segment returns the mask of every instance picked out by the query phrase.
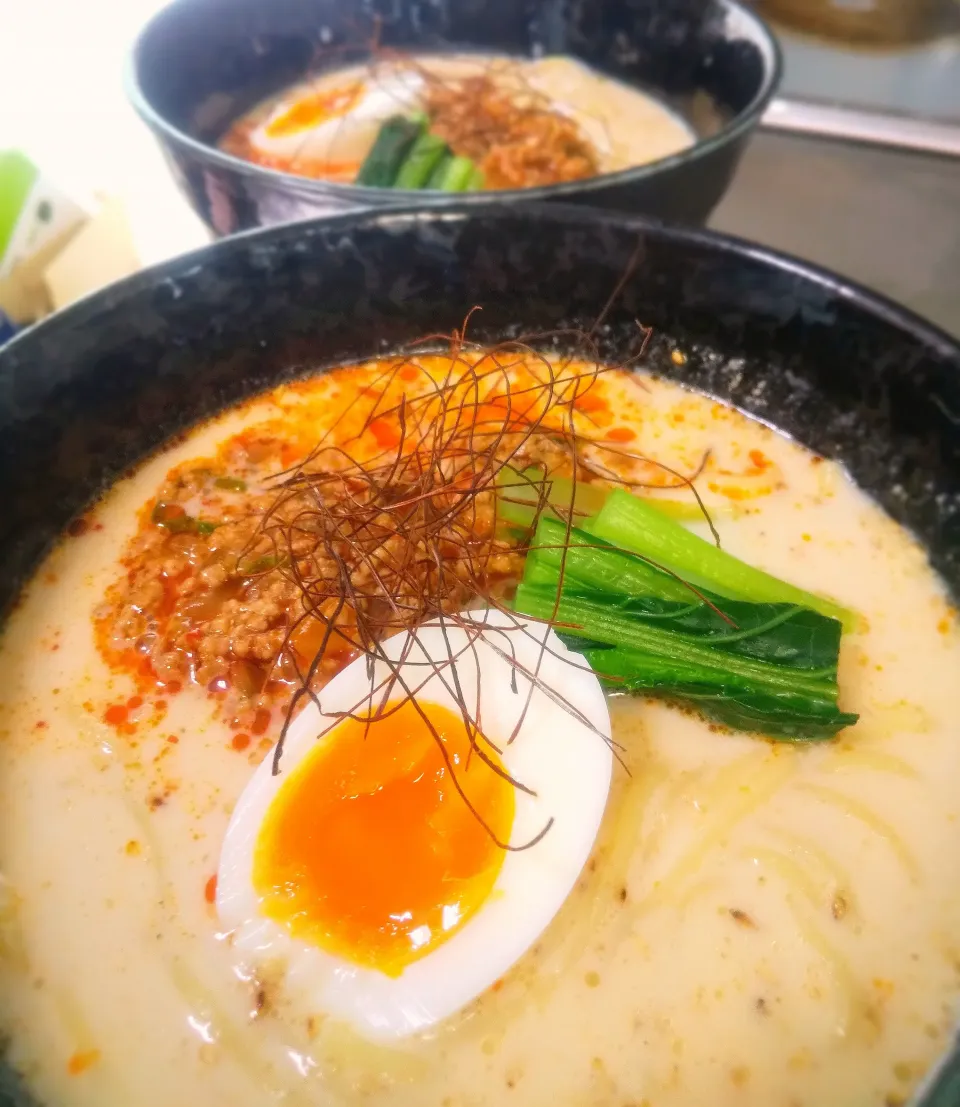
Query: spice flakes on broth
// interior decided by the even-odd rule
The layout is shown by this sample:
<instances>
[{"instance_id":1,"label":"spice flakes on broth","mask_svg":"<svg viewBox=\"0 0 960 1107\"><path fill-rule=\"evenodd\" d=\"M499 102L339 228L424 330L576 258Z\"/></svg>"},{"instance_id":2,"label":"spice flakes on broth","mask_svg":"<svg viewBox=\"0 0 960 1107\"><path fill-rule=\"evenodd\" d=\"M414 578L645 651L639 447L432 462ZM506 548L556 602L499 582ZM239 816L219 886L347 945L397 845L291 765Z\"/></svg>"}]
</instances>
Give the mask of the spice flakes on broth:
<instances>
[{"instance_id":1,"label":"spice flakes on broth","mask_svg":"<svg viewBox=\"0 0 960 1107\"><path fill-rule=\"evenodd\" d=\"M960 650L956 616L921 547L854 487L840 469L725 405L653 377L513 352L495 359L499 384L482 350L353 366L273 390L205 425L119 482L43 564L3 632L3 733L0 749L0 1019L10 1058L42 1102L54 1104L311 1104L474 1107L499 1103L682 1107L694 1104L903 1104L948 1040L960 985L960 878L956 789L960 752L954 685ZM447 611L464 634L474 598L508 607L529 555L489 476L509 465L515 475L538 469L592 490L577 505L624 485L698 535L712 537L689 484L691 479L727 552L855 614L840 641L841 728L833 741L774 742L719 726L667 703L614 694L608 701L617 760L593 850L559 911L521 958L460 1009L422 1032L377 1041L323 1005L283 958L258 962L225 923L220 850L295 702L289 740L313 708L303 688L331 694L367 650ZM397 520L404 511L431 563L397 561ZM479 929L492 905L398 979ZM506 742L502 765L522 784L530 767L512 768ZM743 679L765 672L753 658L737 669ZM510 683L497 680L493 699L511 703ZM533 864L538 845L505 860ZM448 961L447 977L465 977L466 967Z\"/></svg>"}]
</instances>

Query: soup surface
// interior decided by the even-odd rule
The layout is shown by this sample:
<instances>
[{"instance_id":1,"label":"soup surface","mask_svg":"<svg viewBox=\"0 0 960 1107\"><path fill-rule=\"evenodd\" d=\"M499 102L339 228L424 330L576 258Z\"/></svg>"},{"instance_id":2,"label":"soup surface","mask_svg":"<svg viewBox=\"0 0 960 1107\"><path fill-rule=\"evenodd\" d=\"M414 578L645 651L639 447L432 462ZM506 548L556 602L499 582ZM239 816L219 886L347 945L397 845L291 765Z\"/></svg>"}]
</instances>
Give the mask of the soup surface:
<instances>
[{"instance_id":1,"label":"soup surface","mask_svg":"<svg viewBox=\"0 0 960 1107\"><path fill-rule=\"evenodd\" d=\"M235 123L221 140L223 150L269 168L334 182L433 190L504 189L547 185L625 169L676 154L695 142L690 128L664 105L640 91L599 74L572 58L557 55L529 61L480 54L412 57L387 56L368 65L322 74L262 103ZM419 147L409 145L384 177L368 159L386 119L421 116L424 137ZM474 176L451 172L470 163ZM391 157L374 157L381 169Z\"/></svg>"},{"instance_id":2,"label":"soup surface","mask_svg":"<svg viewBox=\"0 0 960 1107\"><path fill-rule=\"evenodd\" d=\"M550 364L559 377L592 381L556 414L604 455L607 477L642 482L647 496L691 507L690 475L727 550L790 582L825 594L858 612L840 650L841 705L861 718L830 742L786 743L730 732L667 704L617 695L609 701L619 760L592 856L556 917L515 965L463 1008L425 1031L388 1042L371 1040L294 985L282 966L240 951L218 914L216 880L224 837L238 798L278 738L301 665L318 655L318 618L290 633L302 595L290 585L283 553L260 526L267 506L288 527L298 504L277 505L276 475L328 464L314 449L324 433L371 459L398 448L416 401L452 371L446 356L351 367L273 390L199 428L116 484L49 556L4 629L0 793L0 1024L11 1060L43 1103L137 1107L287 1104L476 1107L495 1104L684 1107L697 1104L815 1107L827 1103L887 1107L904 1103L948 1040L960 985L960 736L956 683L960 654L956 614L920 546L853 485L839 467L721 403L660 379L513 354L508 371L517 395ZM471 529L494 592L516 576L519 552L498 540L488 504L479 506ZM350 660L349 637L370 611L346 610L313 675L318 688ZM477 404L501 430L521 417L492 387ZM548 440L522 460L543 462L552 448ZM452 545L451 566L473 556ZM343 496L363 494L344 477ZM450 593L450 611L470 598Z\"/></svg>"}]
</instances>

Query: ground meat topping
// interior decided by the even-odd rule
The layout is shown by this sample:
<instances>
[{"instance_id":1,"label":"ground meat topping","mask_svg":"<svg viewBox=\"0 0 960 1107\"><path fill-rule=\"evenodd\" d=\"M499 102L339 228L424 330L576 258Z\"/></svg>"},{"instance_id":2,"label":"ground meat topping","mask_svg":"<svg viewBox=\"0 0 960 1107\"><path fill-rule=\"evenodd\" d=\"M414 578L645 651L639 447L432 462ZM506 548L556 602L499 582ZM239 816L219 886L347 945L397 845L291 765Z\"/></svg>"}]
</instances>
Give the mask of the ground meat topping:
<instances>
[{"instance_id":1,"label":"ground meat topping","mask_svg":"<svg viewBox=\"0 0 960 1107\"><path fill-rule=\"evenodd\" d=\"M360 398L369 393L366 416L354 411L318 452L316 427L288 419L252 427L224 441L214 457L191 460L173 468L141 514L139 527L123 558L123 572L110 589L95 620L101 653L113 667L131 672L144 685L169 691L194 684L219 701L236 729L256 733L257 712L286 704L306 680L317 689L361 651L359 627L382 638L422 621L424 592L430 592L438 610L460 611L477 598L477 582L507 588L522 570L523 556L512 540L496 533L493 491L464 497L461 489L475 477L476 456L503 455L523 466L541 461L557 471L559 447L547 436L524 440L522 410L494 395L475 408L469 449L459 432L442 437L449 447L437 455L412 433L414 403L432 377L418 364L419 382L404 365L380 391L368 385L373 369L338 370ZM358 479L359 457L376 479ZM450 359L436 358L449 373Z\"/></svg>"},{"instance_id":2,"label":"ground meat topping","mask_svg":"<svg viewBox=\"0 0 960 1107\"><path fill-rule=\"evenodd\" d=\"M485 186L490 189L511 189L542 186L589 177L598 173L598 155L575 121L529 93L524 96L504 87L489 75L478 75L451 82L437 81L428 87L425 106L430 119L430 129L446 141L456 154L474 159L483 174Z\"/></svg>"}]
</instances>

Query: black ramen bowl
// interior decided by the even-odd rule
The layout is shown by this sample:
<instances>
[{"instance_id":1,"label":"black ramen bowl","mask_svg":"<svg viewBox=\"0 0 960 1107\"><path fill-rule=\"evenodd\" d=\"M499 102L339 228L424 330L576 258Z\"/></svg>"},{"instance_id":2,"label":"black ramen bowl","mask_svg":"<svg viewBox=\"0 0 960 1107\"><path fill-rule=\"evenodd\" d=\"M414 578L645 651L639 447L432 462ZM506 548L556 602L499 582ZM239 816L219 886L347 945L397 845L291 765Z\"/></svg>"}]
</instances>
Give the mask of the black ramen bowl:
<instances>
[{"instance_id":1,"label":"black ramen bowl","mask_svg":"<svg viewBox=\"0 0 960 1107\"><path fill-rule=\"evenodd\" d=\"M637 322L653 329L640 366L709 392L781 428L821 454L843 461L857 482L922 539L954 594L960 596L960 345L891 302L790 258L704 231L667 228L643 219L557 205L525 208L465 205L439 216L409 211L344 216L237 236L118 283L27 331L0 351L0 484L5 496L0 528L1 605L8 609L46 551L74 518L118 476L181 430L258 390L356 358L391 351L425 334L460 328L471 307L470 334L475 340L592 327L602 358L619 363L637 355L642 339ZM923 1107L960 1105L960 1061L953 1055L931 1081ZM27 1103L11 1072L0 1067L0 1105ZM541 338L550 350L563 345L558 338Z\"/></svg>"},{"instance_id":2,"label":"black ramen bowl","mask_svg":"<svg viewBox=\"0 0 960 1107\"><path fill-rule=\"evenodd\" d=\"M429 209L446 209L453 200L443 193L415 193L333 184L266 169L219 151L216 144L232 122L259 102L310 74L363 59L375 33L381 45L413 52L474 51L524 57L546 53L571 55L612 77L651 93L685 119L699 139L691 148L649 164L584 180L545 187L470 195L465 202L483 206L493 198L502 203L555 198L694 223L703 222L724 193L748 137L776 89L781 69L779 50L771 34L758 18L732 0L462 0L452 3L405 0L178 0L150 21L132 50L127 83L134 106L156 134L179 184L203 219L219 234L324 214L419 201Z\"/></svg>"}]
</instances>

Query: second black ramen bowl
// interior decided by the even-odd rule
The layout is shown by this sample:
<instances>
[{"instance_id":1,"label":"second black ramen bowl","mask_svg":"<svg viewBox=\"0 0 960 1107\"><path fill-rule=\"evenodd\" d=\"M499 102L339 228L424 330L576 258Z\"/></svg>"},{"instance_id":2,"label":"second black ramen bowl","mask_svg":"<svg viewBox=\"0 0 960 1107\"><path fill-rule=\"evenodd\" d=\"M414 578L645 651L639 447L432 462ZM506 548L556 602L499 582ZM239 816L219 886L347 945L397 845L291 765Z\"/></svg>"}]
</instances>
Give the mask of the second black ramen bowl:
<instances>
[{"instance_id":1,"label":"second black ramen bowl","mask_svg":"<svg viewBox=\"0 0 960 1107\"><path fill-rule=\"evenodd\" d=\"M230 124L266 97L323 70L363 56L374 35L382 47L427 52L468 51L526 57L561 53L581 60L598 71L653 95L686 121L698 140L678 154L619 172L551 186L468 196L467 204L559 199L693 223L703 222L724 193L748 137L776 89L781 58L774 37L757 17L733 0L468 0L452 4L411 0L177 0L148 23L134 47L127 77L133 105L157 136L177 180L199 214L219 234L313 216L417 201L427 209L443 209L453 202L447 193L413 193L322 182L258 166L221 152L216 145Z\"/></svg>"}]
</instances>

